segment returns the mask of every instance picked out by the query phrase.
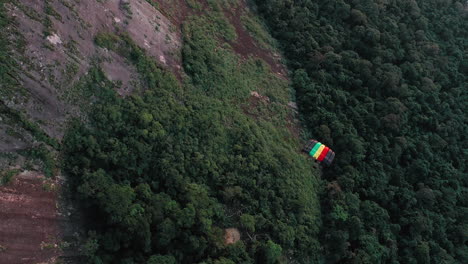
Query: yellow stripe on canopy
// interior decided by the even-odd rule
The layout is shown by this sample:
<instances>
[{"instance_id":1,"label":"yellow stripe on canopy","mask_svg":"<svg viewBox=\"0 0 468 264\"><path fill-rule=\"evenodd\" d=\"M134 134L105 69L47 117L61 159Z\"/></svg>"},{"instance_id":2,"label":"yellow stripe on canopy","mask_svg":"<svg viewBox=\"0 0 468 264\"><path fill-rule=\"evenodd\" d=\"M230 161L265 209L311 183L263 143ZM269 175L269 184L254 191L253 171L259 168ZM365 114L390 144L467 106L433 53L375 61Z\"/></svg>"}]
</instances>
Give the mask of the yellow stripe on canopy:
<instances>
[{"instance_id":1,"label":"yellow stripe on canopy","mask_svg":"<svg viewBox=\"0 0 468 264\"><path fill-rule=\"evenodd\" d=\"M326 145L321 145L319 149L317 151L313 156L316 160L320 155L323 150L324 150L325 146Z\"/></svg>"}]
</instances>

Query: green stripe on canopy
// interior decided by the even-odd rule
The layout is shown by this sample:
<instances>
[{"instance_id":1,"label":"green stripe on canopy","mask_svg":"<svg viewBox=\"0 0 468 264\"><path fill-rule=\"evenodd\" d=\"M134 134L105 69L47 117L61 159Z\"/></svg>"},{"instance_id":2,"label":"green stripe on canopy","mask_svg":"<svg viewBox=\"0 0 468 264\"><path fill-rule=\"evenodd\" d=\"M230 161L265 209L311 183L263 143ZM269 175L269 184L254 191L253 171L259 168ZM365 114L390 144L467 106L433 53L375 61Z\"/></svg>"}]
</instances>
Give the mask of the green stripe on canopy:
<instances>
[{"instance_id":1,"label":"green stripe on canopy","mask_svg":"<svg viewBox=\"0 0 468 264\"><path fill-rule=\"evenodd\" d=\"M313 156L320 147L322 144L320 143L319 143L315 144L315 145L309 153L310 156Z\"/></svg>"}]
</instances>

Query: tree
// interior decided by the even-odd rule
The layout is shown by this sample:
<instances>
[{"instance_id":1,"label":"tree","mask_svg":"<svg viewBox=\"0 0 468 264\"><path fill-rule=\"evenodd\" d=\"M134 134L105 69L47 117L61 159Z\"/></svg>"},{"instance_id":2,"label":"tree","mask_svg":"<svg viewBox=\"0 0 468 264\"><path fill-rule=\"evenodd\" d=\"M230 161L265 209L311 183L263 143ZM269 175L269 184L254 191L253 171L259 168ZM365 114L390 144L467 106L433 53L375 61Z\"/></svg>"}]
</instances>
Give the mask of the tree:
<instances>
[{"instance_id":1,"label":"tree","mask_svg":"<svg viewBox=\"0 0 468 264\"><path fill-rule=\"evenodd\" d=\"M265 263L272 264L277 263L279 257L281 256L282 252L282 247L270 240L268 240L264 248L264 255Z\"/></svg>"},{"instance_id":2,"label":"tree","mask_svg":"<svg viewBox=\"0 0 468 264\"><path fill-rule=\"evenodd\" d=\"M177 263L175 258L173 256L167 255L154 255L150 257L146 263L147 264L175 264Z\"/></svg>"},{"instance_id":3,"label":"tree","mask_svg":"<svg viewBox=\"0 0 468 264\"><path fill-rule=\"evenodd\" d=\"M243 227L249 232L254 232L255 230L255 220L254 216L247 214L243 214L240 216L240 220L242 227Z\"/></svg>"}]
</instances>

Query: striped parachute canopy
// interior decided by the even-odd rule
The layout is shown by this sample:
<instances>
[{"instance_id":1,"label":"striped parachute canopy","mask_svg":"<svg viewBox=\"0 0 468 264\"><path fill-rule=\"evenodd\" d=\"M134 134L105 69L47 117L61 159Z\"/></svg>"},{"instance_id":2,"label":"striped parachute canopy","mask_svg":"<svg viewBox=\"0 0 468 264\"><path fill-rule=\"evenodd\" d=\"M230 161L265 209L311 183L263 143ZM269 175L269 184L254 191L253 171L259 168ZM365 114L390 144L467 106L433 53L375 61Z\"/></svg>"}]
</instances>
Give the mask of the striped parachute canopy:
<instances>
[{"instance_id":1,"label":"striped parachute canopy","mask_svg":"<svg viewBox=\"0 0 468 264\"><path fill-rule=\"evenodd\" d=\"M309 142L304 146L303 151L308 154L316 160L326 166L329 166L332 162L335 156L335 153L329 148L323 144L315 140L309 140Z\"/></svg>"}]
</instances>

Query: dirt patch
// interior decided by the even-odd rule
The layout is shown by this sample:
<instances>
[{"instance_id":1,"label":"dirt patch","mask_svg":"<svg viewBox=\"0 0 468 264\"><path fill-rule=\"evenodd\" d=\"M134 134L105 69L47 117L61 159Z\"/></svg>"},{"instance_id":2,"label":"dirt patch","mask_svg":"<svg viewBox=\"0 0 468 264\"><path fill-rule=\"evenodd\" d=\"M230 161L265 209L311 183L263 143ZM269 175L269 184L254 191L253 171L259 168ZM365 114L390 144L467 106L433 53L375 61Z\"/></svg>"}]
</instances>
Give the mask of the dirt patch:
<instances>
[{"instance_id":1,"label":"dirt patch","mask_svg":"<svg viewBox=\"0 0 468 264\"><path fill-rule=\"evenodd\" d=\"M158 7L157 9L175 25L180 30L183 23L189 14L194 12L187 5L186 0L152 0L153 3L157 3Z\"/></svg>"},{"instance_id":2,"label":"dirt patch","mask_svg":"<svg viewBox=\"0 0 468 264\"><path fill-rule=\"evenodd\" d=\"M258 101L262 101L268 103L270 102L270 99L266 96L264 96L260 94L256 91L251 91L250 95L254 98L258 99Z\"/></svg>"},{"instance_id":3,"label":"dirt patch","mask_svg":"<svg viewBox=\"0 0 468 264\"><path fill-rule=\"evenodd\" d=\"M246 103L241 106L245 114L256 119L260 119L264 117L265 113L262 114L259 110L259 107L267 105L270 103L270 99L266 96L262 95L256 91L251 91L250 96Z\"/></svg>"},{"instance_id":4,"label":"dirt patch","mask_svg":"<svg viewBox=\"0 0 468 264\"><path fill-rule=\"evenodd\" d=\"M242 23L241 18L245 13L248 8L245 0L240 0L238 6L233 10L225 10L225 14L231 23L235 28L237 35L236 41L230 43L236 53L240 55L245 58L252 57L259 58L266 62L270 66L272 71L278 76L284 79L288 78L287 77L287 72L285 67L280 61L280 55L274 53L274 52L260 48L258 43L256 41L244 27Z\"/></svg>"},{"instance_id":5,"label":"dirt patch","mask_svg":"<svg viewBox=\"0 0 468 264\"><path fill-rule=\"evenodd\" d=\"M275 53L271 50L262 49L255 39L249 33L242 24L241 17L248 12L248 7L245 0L240 0L238 6L233 10L225 10L225 15L236 29L237 37L236 41L230 43L236 53L240 55L244 58L252 57L259 58L266 62L271 68L272 72L283 79L287 79L287 71L285 66L280 62L281 56ZM250 96L246 104L242 106L244 113L256 119L263 118L257 108L270 103L269 98L255 91L251 91ZM297 104L294 102L289 102L287 106L289 109L286 125L289 131L294 138L299 139L301 138L301 127L300 122L297 118L298 112Z\"/></svg>"},{"instance_id":6,"label":"dirt patch","mask_svg":"<svg viewBox=\"0 0 468 264\"><path fill-rule=\"evenodd\" d=\"M225 228L224 242L226 245L233 244L239 241L241 237L240 234L239 230L235 228L227 228L226 230Z\"/></svg>"},{"instance_id":7,"label":"dirt patch","mask_svg":"<svg viewBox=\"0 0 468 264\"><path fill-rule=\"evenodd\" d=\"M0 246L4 249L0 251L0 264L23 264L48 263L57 259L60 254L59 241L60 234L59 229L60 218L56 206L57 196L57 191L48 190L48 188L55 188L54 182L47 182L45 178L39 173L26 171L15 177L13 181L6 186L0 186Z\"/></svg>"}]
</instances>

